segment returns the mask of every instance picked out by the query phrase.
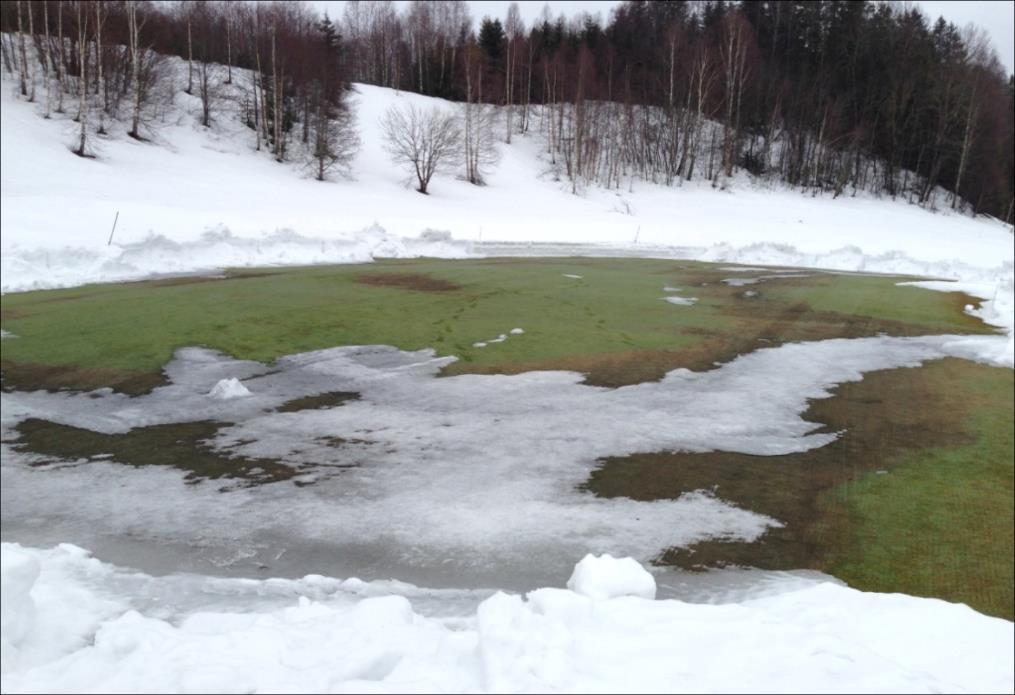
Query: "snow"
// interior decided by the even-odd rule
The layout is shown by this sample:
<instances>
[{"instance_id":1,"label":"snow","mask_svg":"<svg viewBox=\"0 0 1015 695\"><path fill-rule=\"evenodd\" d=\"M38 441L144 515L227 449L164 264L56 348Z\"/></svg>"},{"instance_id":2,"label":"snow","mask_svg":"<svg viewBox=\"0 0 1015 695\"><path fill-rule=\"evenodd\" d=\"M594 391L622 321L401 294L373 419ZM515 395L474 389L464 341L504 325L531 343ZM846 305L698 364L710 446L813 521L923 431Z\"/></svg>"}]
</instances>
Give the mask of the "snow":
<instances>
[{"instance_id":1,"label":"snow","mask_svg":"<svg viewBox=\"0 0 1015 695\"><path fill-rule=\"evenodd\" d=\"M583 586L608 587L605 594L591 597L578 590L543 588L519 596L497 592L466 613L419 613L417 606L428 592L406 585L308 577L298 580L208 579L185 575L153 577L102 563L72 545L41 550L3 543L2 577L5 597L10 586L25 609L18 630L4 622L4 692L686 692L1010 692L1014 683L1012 623L978 614L965 606L901 595L864 593L831 583L811 583L738 604L704 605L649 598L651 576L631 561L587 557L574 569Z\"/></svg>"},{"instance_id":2,"label":"snow","mask_svg":"<svg viewBox=\"0 0 1015 695\"><path fill-rule=\"evenodd\" d=\"M867 196L815 196L741 176L720 192L705 182L672 187L637 182L626 192L591 188L578 197L548 175L538 134L515 137L511 146L501 145L501 162L480 188L449 173L437 175L427 197L416 193L384 152L379 119L391 105L411 103L424 108L445 101L366 85L356 85L355 110L363 145L352 167L354 180L312 181L297 163L278 165L266 152L254 152L250 131L241 124L234 102L223 98L212 128L198 126L198 98L178 92L149 143L126 138L124 124L109 122L110 135L97 140L97 159L80 159L68 153L74 127L68 116L41 119L38 105L18 100L5 74L0 117L3 146L0 155L0 289L4 292L138 278L160 273L215 272L224 267L364 262L377 258L431 256L456 258L489 255L639 255L769 266L891 273L983 283L999 290L998 308L1011 307L1011 283L1015 261L1011 227L987 218L972 219L948 210L933 212L901 202ZM119 220L112 244L106 244L117 211ZM177 72L186 65L174 58Z\"/></svg>"},{"instance_id":3,"label":"snow","mask_svg":"<svg viewBox=\"0 0 1015 695\"><path fill-rule=\"evenodd\" d=\"M660 298L669 303L680 306L689 306L695 304L698 300L694 297L667 296Z\"/></svg>"},{"instance_id":4,"label":"snow","mask_svg":"<svg viewBox=\"0 0 1015 695\"><path fill-rule=\"evenodd\" d=\"M512 329L508 332L512 335L521 335L525 333L524 329L520 328L521 327L517 327Z\"/></svg>"},{"instance_id":5,"label":"snow","mask_svg":"<svg viewBox=\"0 0 1015 695\"><path fill-rule=\"evenodd\" d=\"M227 400L249 396L252 394L237 378L230 378L222 379L215 384L209 393L209 397L221 400Z\"/></svg>"},{"instance_id":6,"label":"snow","mask_svg":"<svg viewBox=\"0 0 1015 695\"><path fill-rule=\"evenodd\" d=\"M567 584L567 588L577 594L596 600L603 600L626 596L634 596L651 600L656 597L656 581L634 558L615 558L608 553L597 556L588 553L576 566Z\"/></svg>"},{"instance_id":7,"label":"snow","mask_svg":"<svg viewBox=\"0 0 1015 695\"><path fill-rule=\"evenodd\" d=\"M582 279L583 277L584 276L573 274L563 274L563 278L564 277L572 279Z\"/></svg>"}]
</instances>

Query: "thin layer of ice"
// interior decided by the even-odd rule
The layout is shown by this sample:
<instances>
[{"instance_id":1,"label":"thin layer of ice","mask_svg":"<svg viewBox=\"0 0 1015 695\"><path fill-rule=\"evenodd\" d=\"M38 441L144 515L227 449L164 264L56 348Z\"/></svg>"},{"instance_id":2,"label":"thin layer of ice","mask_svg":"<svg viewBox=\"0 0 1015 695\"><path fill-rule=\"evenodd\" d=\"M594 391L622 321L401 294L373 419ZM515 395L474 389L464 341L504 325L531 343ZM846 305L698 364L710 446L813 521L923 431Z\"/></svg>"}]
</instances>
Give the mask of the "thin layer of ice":
<instances>
[{"instance_id":1,"label":"thin layer of ice","mask_svg":"<svg viewBox=\"0 0 1015 695\"><path fill-rule=\"evenodd\" d=\"M451 358L435 358L431 351L405 352L385 347L346 347L288 356L269 366L231 359L202 348L181 349L166 370L171 383L136 399L113 393L4 393L4 439L16 422L32 416L112 434L134 427L195 420L228 422L211 444L229 454L276 459L308 468L309 488L280 483L219 493L220 483L183 485L179 471L129 468L101 461L42 469L27 466L37 460L4 442L2 508L5 533L26 533L39 544L62 538L104 549L103 538L191 548L190 555L245 566L274 566L280 550L288 567L329 558L368 567L373 576L412 576L412 569L459 568L459 576L505 575L504 567L524 565L539 576L558 575L562 559L599 551L649 560L663 550L718 536L751 541L777 521L734 507L704 492L656 502L598 498L578 490L601 457L660 450L727 451L773 456L827 445L835 436L800 418L810 399L827 397L834 384L860 379L865 371L917 365L924 361L962 352L962 345L995 346L1008 340L999 336L936 336L913 338L874 338L793 344L752 352L709 372L672 371L662 381L609 389L583 385L580 373L554 372L433 378ZM362 397L337 408L280 413L270 411L288 400L333 391L357 391ZM208 399L206 393L219 379L241 375L252 395L227 402Z\"/></svg>"}]
</instances>

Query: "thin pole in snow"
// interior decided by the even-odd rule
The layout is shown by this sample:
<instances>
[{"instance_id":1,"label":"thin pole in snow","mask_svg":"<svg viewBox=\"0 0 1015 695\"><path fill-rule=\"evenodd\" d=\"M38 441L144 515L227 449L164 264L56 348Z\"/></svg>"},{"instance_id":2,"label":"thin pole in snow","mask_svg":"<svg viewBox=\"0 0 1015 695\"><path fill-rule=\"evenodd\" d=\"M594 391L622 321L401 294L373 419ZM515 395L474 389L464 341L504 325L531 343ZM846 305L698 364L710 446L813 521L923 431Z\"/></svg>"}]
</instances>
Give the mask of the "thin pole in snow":
<instances>
[{"instance_id":1,"label":"thin pole in snow","mask_svg":"<svg viewBox=\"0 0 1015 695\"><path fill-rule=\"evenodd\" d=\"M116 226L118 219L119 211L117 211L116 214L107 245L111 245Z\"/></svg>"},{"instance_id":2,"label":"thin pole in snow","mask_svg":"<svg viewBox=\"0 0 1015 695\"><path fill-rule=\"evenodd\" d=\"M638 242L638 240L640 233L640 225L639 225L636 231L633 244L634 242L635 246Z\"/></svg>"}]
</instances>

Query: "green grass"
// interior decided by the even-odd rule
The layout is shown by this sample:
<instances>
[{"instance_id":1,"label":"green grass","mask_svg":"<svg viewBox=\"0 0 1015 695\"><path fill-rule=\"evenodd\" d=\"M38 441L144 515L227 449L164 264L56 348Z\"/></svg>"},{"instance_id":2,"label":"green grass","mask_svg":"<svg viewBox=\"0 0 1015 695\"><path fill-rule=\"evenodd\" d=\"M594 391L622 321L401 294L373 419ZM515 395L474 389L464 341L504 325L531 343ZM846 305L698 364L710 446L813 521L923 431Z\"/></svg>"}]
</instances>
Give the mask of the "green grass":
<instances>
[{"instance_id":1,"label":"green grass","mask_svg":"<svg viewBox=\"0 0 1015 695\"><path fill-rule=\"evenodd\" d=\"M822 273L731 288L720 280L770 273L733 273L708 264L664 260L562 258L386 261L364 266L335 266L234 272L224 279L188 278L3 295L2 327L20 337L2 341L4 388L93 388L107 384L135 393L154 386L176 347L203 345L243 359L269 361L285 354L349 344L388 344L404 349L431 348L460 358L448 372L513 372L539 367L583 370L592 384L617 385L658 377L676 366L705 369L743 353L787 341L888 334L987 333L993 330L962 312L970 297L895 285L902 279ZM994 614L1012 618L1013 371L944 359L919 369L879 372L838 388L834 397L814 402L806 417L849 433L825 448L763 461L741 455L652 452L605 463L586 488L599 495L659 499L718 484L718 495L787 521L786 527L753 544L709 542L694 550L693 561L737 562L775 568L818 566L861 588L946 597ZM50 423L32 422L22 434L23 444L54 456L78 454L81 442L135 463L157 449L153 463L177 465L184 459L195 477L245 476L195 443L205 432L146 427L115 442ZM682 287L681 295L700 298L695 306L674 306L660 300L665 285ZM526 333L481 349L472 346L517 327ZM326 394L327 398L293 404L300 408L336 404L352 394Z\"/></svg>"},{"instance_id":2,"label":"green grass","mask_svg":"<svg viewBox=\"0 0 1015 695\"><path fill-rule=\"evenodd\" d=\"M286 354L346 344L388 344L404 349L432 348L461 358L451 371L509 371L537 367L569 367L595 372L596 363L583 364L581 359L615 358L632 367L630 379L615 370L602 382L612 385L658 376L677 365L702 368L758 346L757 335L785 332L788 340L871 334L881 330L901 334L984 330L981 324L961 312L961 300L950 294L894 286L898 279L828 275L766 282L749 288L728 288L719 281L734 274L704 264L638 259L495 259L459 261L429 260L389 261L363 266L330 266L236 273L227 279L203 281L193 279L79 287L65 290L3 295L3 328L20 336L3 342L4 373L9 383L18 384L16 365L60 366L80 372L63 376L57 385L86 388L117 380L110 369L157 374L178 347L194 345L213 347L239 358L268 361ZM357 276L389 272L422 274L460 284L457 291L427 292L363 284ZM701 300L695 307L676 307L660 300L663 285L677 285ZM518 326L526 335L481 350L472 346ZM650 373L640 374L634 363L647 361L643 351L666 351ZM761 290L761 296L748 302L742 298L743 289ZM794 330L771 330L771 321L781 322ZM723 354L691 354L698 347ZM564 273L584 276L577 281Z\"/></svg>"},{"instance_id":3,"label":"green grass","mask_svg":"<svg viewBox=\"0 0 1015 695\"><path fill-rule=\"evenodd\" d=\"M980 611L1010 619L1015 618L1013 558L1015 554L1015 511L1013 421L1013 371L959 363L926 368L938 382L942 407L951 409L955 423L968 441L962 445L928 448L894 454L887 463L888 474L867 473L856 480L826 492L819 500L819 507L844 510L848 524L840 541L830 548L825 564L828 571L860 589L898 591L915 595L943 597L968 604Z\"/></svg>"}]
</instances>

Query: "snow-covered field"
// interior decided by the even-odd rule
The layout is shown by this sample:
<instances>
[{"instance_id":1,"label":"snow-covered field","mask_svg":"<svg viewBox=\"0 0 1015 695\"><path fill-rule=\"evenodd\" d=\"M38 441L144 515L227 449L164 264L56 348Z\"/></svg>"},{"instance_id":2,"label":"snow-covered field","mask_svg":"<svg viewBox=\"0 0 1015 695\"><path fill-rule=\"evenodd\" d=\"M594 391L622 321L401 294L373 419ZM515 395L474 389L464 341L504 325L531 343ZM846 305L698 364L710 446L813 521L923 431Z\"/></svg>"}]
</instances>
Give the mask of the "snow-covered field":
<instances>
[{"instance_id":1,"label":"snow-covered field","mask_svg":"<svg viewBox=\"0 0 1015 695\"><path fill-rule=\"evenodd\" d=\"M382 445L400 451L399 474L418 482L411 496L371 466L341 479L346 495L371 486L370 502L321 513L333 498L290 510L266 488L238 491L206 505L192 487L182 494L178 471L107 472L101 463L44 472L45 486L25 485L30 468L4 465L4 485L31 491L4 510L26 519L87 490L69 525L170 537L179 527L202 527L207 547L274 549L255 534L281 521L313 542L345 534L397 552L413 545L454 563L485 544L497 546L504 562L523 563L534 547L570 566L588 546L616 547L645 561L659 550L661 527L721 533L750 539L773 521L703 496L664 503L577 500L566 495L594 457L626 452L624 441L710 450L719 435L726 450L775 453L822 445L799 415L807 400L865 372L954 354L1012 367L1015 251L1010 226L868 197L831 199L738 179L724 192L699 184L668 188L636 182L625 191L590 190L578 197L549 175L537 136L515 138L484 188L439 175L427 197L416 193L382 151L377 120L392 103L437 100L359 84L356 110L363 144L350 179L321 184L253 149L250 136L226 110L211 131L197 125L197 101L181 92L152 143L133 142L115 123L92 161L70 155L73 123L43 119L4 82L0 114L0 286L5 292L240 266L359 262L381 257L516 255L633 255L928 276L927 289L964 291L987 300L977 314L1008 331L1008 339L985 337L832 341L760 351L707 374L675 372L662 382L607 392L578 384L574 375L431 378L439 362L421 354L393 369L331 353L312 364L354 382L364 401L342 407L340 417L390 428ZM723 606L650 600L652 577L631 563L586 560L567 589L539 589L523 597L338 579L245 580L186 575L150 576L111 567L68 545L45 550L3 544L3 690L489 691L598 690L695 691L1013 691L1013 625L940 600L863 593L817 580L788 579L766 594ZM316 413L261 415L264 403L306 392L312 378L260 375L256 366L185 351L169 391L151 394L143 411L109 393L81 409L70 394L4 394L4 426L35 413L102 431L227 414L221 445L239 444L253 428L263 434L247 454L302 456L310 466ZM779 397L743 398L759 375L776 370L788 383ZM718 433L693 420L704 400L714 414L734 412L731 428ZM462 462L525 445L473 477L461 476ZM663 408L679 414L682 397L696 406L662 424L650 416ZM535 397L542 405L539 418L523 417ZM449 434L419 445L439 425ZM526 475L511 467L519 459L530 462ZM419 523L427 507L441 512Z\"/></svg>"}]
</instances>

